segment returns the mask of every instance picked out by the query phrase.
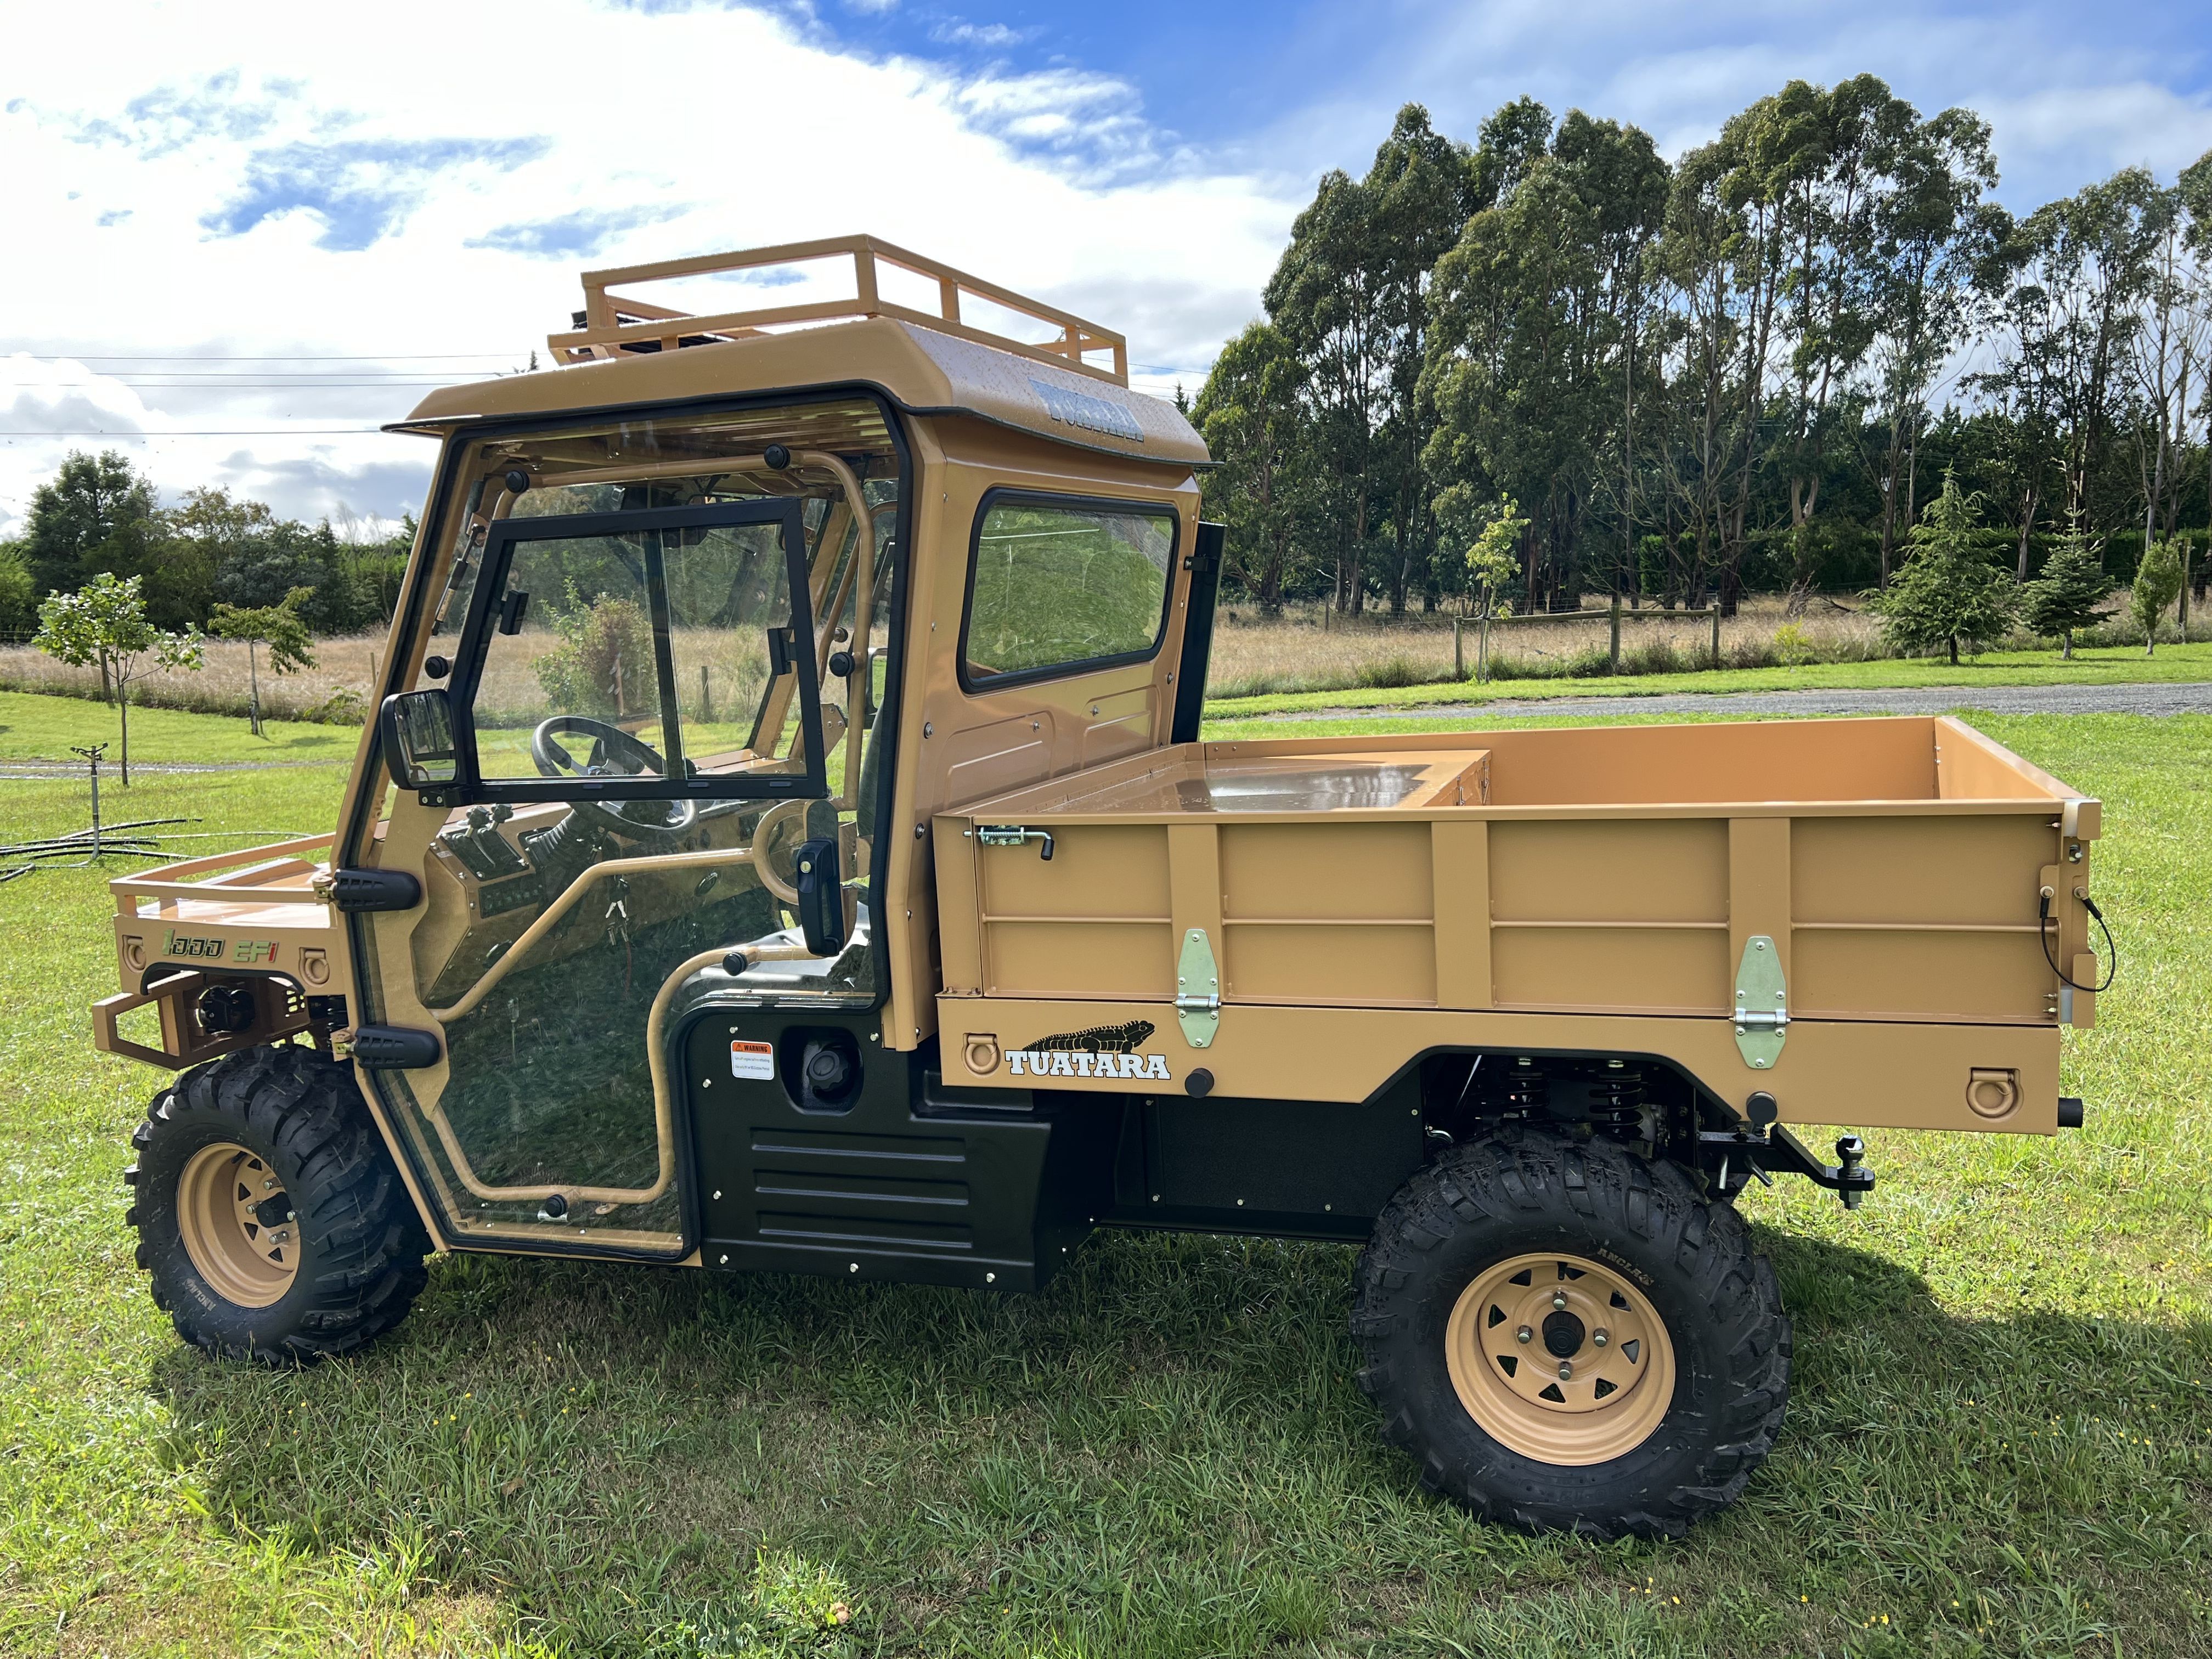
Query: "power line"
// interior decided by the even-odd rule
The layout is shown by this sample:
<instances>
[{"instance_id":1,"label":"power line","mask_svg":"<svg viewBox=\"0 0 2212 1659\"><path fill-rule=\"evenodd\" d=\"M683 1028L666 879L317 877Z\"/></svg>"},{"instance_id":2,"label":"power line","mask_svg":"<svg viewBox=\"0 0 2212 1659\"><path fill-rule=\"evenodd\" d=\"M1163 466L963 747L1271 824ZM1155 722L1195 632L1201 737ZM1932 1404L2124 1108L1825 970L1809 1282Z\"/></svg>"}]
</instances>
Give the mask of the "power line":
<instances>
[{"instance_id":1,"label":"power line","mask_svg":"<svg viewBox=\"0 0 2212 1659\"><path fill-rule=\"evenodd\" d=\"M368 434L383 430L383 427L225 427L220 431L99 431L84 427L66 427L59 431L0 431L0 438L334 438L349 434Z\"/></svg>"},{"instance_id":2,"label":"power line","mask_svg":"<svg viewBox=\"0 0 2212 1659\"><path fill-rule=\"evenodd\" d=\"M204 380L235 384L248 376L263 379L315 380L339 377L392 380L400 377L438 374L438 371L398 369L386 373L372 370L287 371L283 370L184 371L157 369L122 369L100 373L101 379L123 380L151 376L167 380ZM89 383L19 380L4 383L21 385L68 385ZM466 380L477 377L459 370L444 374L441 378Z\"/></svg>"},{"instance_id":3,"label":"power line","mask_svg":"<svg viewBox=\"0 0 2212 1659\"><path fill-rule=\"evenodd\" d=\"M385 354L364 356L319 356L315 355L234 356L215 354L44 354L11 353L7 355L29 356L34 361L121 362L362 362L435 361L464 361L489 357L510 362L516 354L501 350L477 353L447 354Z\"/></svg>"},{"instance_id":4,"label":"power line","mask_svg":"<svg viewBox=\"0 0 2212 1659\"><path fill-rule=\"evenodd\" d=\"M482 384L468 380L392 380L367 382L329 382L305 384L291 381L229 381L220 386L118 382L127 389L140 391L205 391L216 393L242 390L277 390L300 393L328 390L375 390L440 389ZM39 387L55 392L97 389L93 383L0 382L0 386Z\"/></svg>"},{"instance_id":5,"label":"power line","mask_svg":"<svg viewBox=\"0 0 2212 1659\"><path fill-rule=\"evenodd\" d=\"M118 382L127 389L141 391L206 391L213 392L243 390L276 390L301 392L330 390L400 390L426 388L438 389L483 384L474 380L434 380L339 381L305 384L291 381L252 381L235 380L216 385L173 385L155 383ZM0 382L0 386L36 387L55 392L98 389L93 383Z\"/></svg>"}]
</instances>

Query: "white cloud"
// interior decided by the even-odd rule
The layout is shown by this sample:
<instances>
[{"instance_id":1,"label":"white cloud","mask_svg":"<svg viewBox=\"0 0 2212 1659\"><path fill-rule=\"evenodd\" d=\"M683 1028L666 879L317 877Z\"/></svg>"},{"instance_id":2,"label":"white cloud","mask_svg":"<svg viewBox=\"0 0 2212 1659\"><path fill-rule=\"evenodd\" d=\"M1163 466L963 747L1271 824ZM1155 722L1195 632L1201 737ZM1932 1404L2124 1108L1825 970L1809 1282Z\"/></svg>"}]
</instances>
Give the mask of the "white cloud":
<instances>
[{"instance_id":1,"label":"white cloud","mask_svg":"<svg viewBox=\"0 0 2212 1659\"><path fill-rule=\"evenodd\" d=\"M1037 27L1017 29L1000 23L975 24L961 19L946 19L933 25L930 31L931 39L939 44L972 46L1000 50L1038 38L1043 31Z\"/></svg>"},{"instance_id":2,"label":"white cloud","mask_svg":"<svg viewBox=\"0 0 2212 1659\"><path fill-rule=\"evenodd\" d=\"M909 58L871 62L829 50L813 28L757 9L612 9L578 0L392 1L374 14L234 0L220 14L142 1L106 9L100 53L67 50L82 24L56 13L25 13L0 76L0 169L17 260L13 340L38 360L9 371L8 433L143 432L125 447L171 492L208 481L264 491L285 513L398 512L419 489L430 452L422 440L339 431L404 416L421 392L401 382L520 366L578 303L574 270L866 229L1127 330L1140 362L1200 366L1254 308L1300 188L1273 178L1206 173L1152 130L1126 83L1073 70L962 75ZM0 535L70 447L100 448L100 436L0 437ZM380 363L123 362L118 356L381 357Z\"/></svg>"},{"instance_id":3,"label":"white cloud","mask_svg":"<svg viewBox=\"0 0 2212 1659\"><path fill-rule=\"evenodd\" d=\"M2112 10L2012 0L1996 6L1920 0L1871 0L1847 10L1775 4L1762 0L1413 0L1396 13L1387 35L1341 39L1322 97L1285 106L1283 116L1243 147L1309 176L1328 165L1363 168L1400 103L1424 101L1443 131L1472 141L1482 119L1499 104L1527 94L1562 114L1570 107L1644 126L1670 156L1715 137L1728 117L1796 77L1827 84L1861 73L1877 74L1926 113L1966 105L1990 120L2006 203L2021 212L2130 164L2149 163L2166 177L2212 146L2212 96L2206 92L2203 19L2185 4L2152 4L2120 24ZM1310 40L1303 64L1323 62Z\"/></svg>"}]
</instances>

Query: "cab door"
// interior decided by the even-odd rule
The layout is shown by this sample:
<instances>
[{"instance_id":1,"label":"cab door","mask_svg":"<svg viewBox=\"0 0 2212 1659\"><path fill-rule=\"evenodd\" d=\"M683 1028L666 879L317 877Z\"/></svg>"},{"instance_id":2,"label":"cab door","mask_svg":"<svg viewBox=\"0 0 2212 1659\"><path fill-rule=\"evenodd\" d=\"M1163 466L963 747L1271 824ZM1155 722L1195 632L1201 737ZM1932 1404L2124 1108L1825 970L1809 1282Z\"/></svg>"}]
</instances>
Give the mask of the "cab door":
<instances>
[{"instance_id":1,"label":"cab door","mask_svg":"<svg viewBox=\"0 0 2212 1659\"><path fill-rule=\"evenodd\" d=\"M423 902L410 912L356 917L374 964L363 1022L436 1033L438 1058L372 1073L422 1157L457 1241L516 1238L582 1249L677 1254L685 1231L676 1095L660 1042L676 984L690 972L783 934L792 854L829 791L801 504L781 498L630 512L503 519L492 526L446 696L453 732L454 781L394 803L383 866L420 872Z\"/></svg>"}]
</instances>

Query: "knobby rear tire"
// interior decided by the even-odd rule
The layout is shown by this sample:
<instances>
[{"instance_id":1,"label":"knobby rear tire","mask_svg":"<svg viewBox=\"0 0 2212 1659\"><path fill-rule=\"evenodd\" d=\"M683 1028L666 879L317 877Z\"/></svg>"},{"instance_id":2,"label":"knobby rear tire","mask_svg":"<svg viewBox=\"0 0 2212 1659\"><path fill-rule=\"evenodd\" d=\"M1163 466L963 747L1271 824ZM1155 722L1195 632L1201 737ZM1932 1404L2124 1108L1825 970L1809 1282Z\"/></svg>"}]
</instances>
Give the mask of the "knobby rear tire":
<instances>
[{"instance_id":1,"label":"knobby rear tire","mask_svg":"<svg viewBox=\"0 0 2212 1659\"><path fill-rule=\"evenodd\" d=\"M355 1351L398 1325L427 1281L424 1258L431 1245L395 1166L359 1095L350 1068L296 1045L240 1050L185 1072L156 1096L132 1138L137 1160L125 1172L135 1200L125 1218L139 1234L136 1263L150 1275L153 1297L185 1340L221 1358L247 1358L275 1365L304 1364ZM289 1198L298 1254L289 1288L265 1306L243 1306L224 1296L195 1263L179 1228L179 1187L194 1154L216 1146L234 1146L264 1161Z\"/></svg>"},{"instance_id":2,"label":"knobby rear tire","mask_svg":"<svg viewBox=\"0 0 2212 1659\"><path fill-rule=\"evenodd\" d=\"M1606 1142L1581 1142L1513 1127L1447 1152L1413 1176L1386 1207L1358 1263L1352 1332L1365 1353L1358 1383L1382 1411L1384 1436L1417 1460L1424 1484L1491 1520L1534 1531L1563 1530L1596 1535L1674 1536L1736 1498L1773 1445L1785 1412L1792 1339L1771 1265L1753 1250L1747 1228L1729 1205L1705 1200L1686 1172ZM1673 1346L1674 1382L1666 1413L1642 1443L1607 1462L1577 1465L1543 1462L1513 1450L1486 1430L1463 1403L1447 1364L1446 1328L1462 1293L1487 1267L1532 1253L1553 1251L1592 1261L1633 1283L1661 1317Z\"/></svg>"}]
</instances>

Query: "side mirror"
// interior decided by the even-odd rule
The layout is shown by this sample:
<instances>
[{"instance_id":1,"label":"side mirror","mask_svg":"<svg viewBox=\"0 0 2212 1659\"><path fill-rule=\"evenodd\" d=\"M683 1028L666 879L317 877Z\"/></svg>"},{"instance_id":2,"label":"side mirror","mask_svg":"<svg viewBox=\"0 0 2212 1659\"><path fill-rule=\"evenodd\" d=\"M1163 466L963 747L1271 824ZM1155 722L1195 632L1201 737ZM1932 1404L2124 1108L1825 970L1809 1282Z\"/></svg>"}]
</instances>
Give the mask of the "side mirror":
<instances>
[{"instance_id":1,"label":"side mirror","mask_svg":"<svg viewBox=\"0 0 2212 1659\"><path fill-rule=\"evenodd\" d=\"M454 783L458 775L458 757L450 701L447 690L434 688L394 695L385 699L380 714L381 740L391 775L397 786L407 789L436 788Z\"/></svg>"},{"instance_id":2,"label":"side mirror","mask_svg":"<svg viewBox=\"0 0 2212 1659\"><path fill-rule=\"evenodd\" d=\"M845 918L838 842L832 836L803 842L794 855L799 920L808 953L817 957L835 957L845 945Z\"/></svg>"}]
</instances>

